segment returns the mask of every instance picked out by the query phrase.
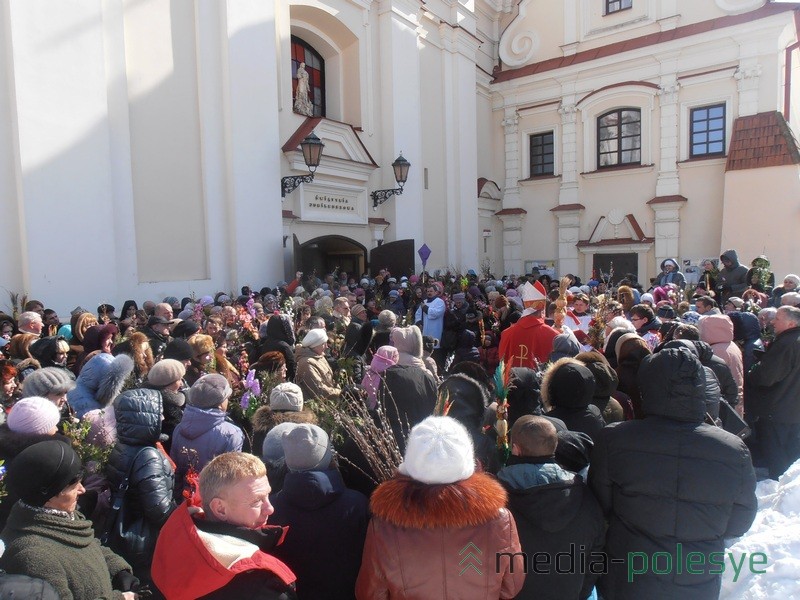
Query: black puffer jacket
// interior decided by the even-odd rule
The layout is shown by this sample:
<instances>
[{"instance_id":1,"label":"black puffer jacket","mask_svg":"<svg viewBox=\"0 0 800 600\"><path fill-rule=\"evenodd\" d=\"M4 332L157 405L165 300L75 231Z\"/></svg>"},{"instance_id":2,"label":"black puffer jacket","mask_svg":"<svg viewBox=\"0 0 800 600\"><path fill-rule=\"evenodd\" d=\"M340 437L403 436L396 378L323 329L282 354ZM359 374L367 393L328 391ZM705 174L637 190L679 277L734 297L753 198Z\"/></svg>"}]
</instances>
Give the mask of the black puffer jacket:
<instances>
[{"instance_id":1,"label":"black puffer jacket","mask_svg":"<svg viewBox=\"0 0 800 600\"><path fill-rule=\"evenodd\" d=\"M688 552L700 552L705 557L725 549L725 538L741 535L748 530L756 514L755 477L748 449L739 438L719 428L703 423L704 409L703 370L699 360L686 349L669 348L643 359L639 372L644 419L615 424L603 429L596 437L588 481L609 520L606 549L610 559L609 574L600 580L599 589L607 599L675 598L704 600L719 597L720 576L706 571L718 569L706 562L704 574L688 574L685 561ZM653 573L637 576L629 583L625 560L615 565L612 559L627 559L629 552L639 552L651 556L656 552L669 552L672 565L682 564L682 569L673 568L668 574L658 575Z\"/></svg>"},{"instance_id":2,"label":"black puffer jacket","mask_svg":"<svg viewBox=\"0 0 800 600\"><path fill-rule=\"evenodd\" d=\"M151 558L158 532L176 506L173 499L174 471L169 460L155 445L158 441L161 430L161 394L155 390L133 389L122 393L114 400L114 408L117 425L117 443L112 450L106 469L106 474L112 490L116 490L130 471L126 501L134 518L142 517L149 523L152 539L147 540L148 554ZM134 557L127 558L134 568L135 575L149 577L149 565Z\"/></svg>"},{"instance_id":3,"label":"black puffer jacket","mask_svg":"<svg viewBox=\"0 0 800 600\"><path fill-rule=\"evenodd\" d=\"M164 418L161 424L161 432L166 439L162 437L164 448L168 454L171 447L171 440L175 429L182 419L183 413L186 403L185 393L178 391L173 391L155 388L151 384L145 383L142 387L146 389L152 389L157 391L161 394L162 402L162 409Z\"/></svg>"},{"instance_id":4,"label":"black puffer jacket","mask_svg":"<svg viewBox=\"0 0 800 600\"><path fill-rule=\"evenodd\" d=\"M291 322L289 318L283 315L273 315L268 320L266 326L266 331L267 337L262 340L258 347L258 356L250 356L251 362L256 362L261 355L267 352L274 351L282 352L286 363L287 371L287 380L294 381L296 370L296 362L294 352L294 348L295 340Z\"/></svg>"},{"instance_id":5,"label":"black puffer jacket","mask_svg":"<svg viewBox=\"0 0 800 600\"><path fill-rule=\"evenodd\" d=\"M429 416L433 414L437 399L437 386L435 380L428 370L417 366L393 365L386 370L377 395L379 403L383 406L401 451L405 452L405 441L411 428Z\"/></svg>"},{"instance_id":6,"label":"black puffer jacket","mask_svg":"<svg viewBox=\"0 0 800 600\"><path fill-rule=\"evenodd\" d=\"M704 391L706 412L716 420L719 416L720 410L721 390L718 379L711 368L703 365L704 373ZM673 340L664 345L664 349L673 348L686 348L694 355L699 358L697 349L691 340Z\"/></svg>"},{"instance_id":7,"label":"black puffer jacket","mask_svg":"<svg viewBox=\"0 0 800 600\"><path fill-rule=\"evenodd\" d=\"M439 387L439 392L447 391L451 405L448 415L462 423L468 430L473 440L475 456L482 464L483 470L494 474L500 469L501 465L494 438L485 435L483 431L484 416L490 399L488 390L476 380L462 374L455 374L446 378Z\"/></svg>"}]
</instances>

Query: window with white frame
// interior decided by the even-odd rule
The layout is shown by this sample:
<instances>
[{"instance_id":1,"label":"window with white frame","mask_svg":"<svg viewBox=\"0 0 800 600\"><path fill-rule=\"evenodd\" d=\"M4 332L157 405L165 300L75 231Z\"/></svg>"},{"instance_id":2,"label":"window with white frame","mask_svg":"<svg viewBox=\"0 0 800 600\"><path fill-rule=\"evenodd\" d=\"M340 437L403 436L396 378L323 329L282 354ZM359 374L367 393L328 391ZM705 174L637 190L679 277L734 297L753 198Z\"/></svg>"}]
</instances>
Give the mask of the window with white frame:
<instances>
[{"instance_id":1,"label":"window with white frame","mask_svg":"<svg viewBox=\"0 0 800 600\"><path fill-rule=\"evenodd\" d=\"M618 12L624 10L632 8L632 0L605 0L605 13L606 15Z\"/></svg>"},{"instance_id":2,"label":"window with white frame","mask_svg":"<svg viewBox=\"0 0 800 600\"><path fill-rule=\"evenodd\" d=\"M725 103L712 105L699 107L690 110L690 158L710 156L724 156L726 143Z\"/></svg>"},{"instance_id":3,"label":"window with white frame","mask_svg":"<svg viewBox=\"0 0 800 600\"><path fill-rule=\"evenodd\" d=\"M529 136L530 160L530 177L554 175L554 131L545 132L534 134Z\"/></svg>"},{"instance_id":4,"label":"window with white frame","mask_svg":"<svg viewBox=\"0 0 800 600\"><path fill-rule=\"evenodd\" d=\"M625 165L641 164L641 109L629 108L613 109L597 118L597 168L604 168Z\"/></svg>"}]
</instances>

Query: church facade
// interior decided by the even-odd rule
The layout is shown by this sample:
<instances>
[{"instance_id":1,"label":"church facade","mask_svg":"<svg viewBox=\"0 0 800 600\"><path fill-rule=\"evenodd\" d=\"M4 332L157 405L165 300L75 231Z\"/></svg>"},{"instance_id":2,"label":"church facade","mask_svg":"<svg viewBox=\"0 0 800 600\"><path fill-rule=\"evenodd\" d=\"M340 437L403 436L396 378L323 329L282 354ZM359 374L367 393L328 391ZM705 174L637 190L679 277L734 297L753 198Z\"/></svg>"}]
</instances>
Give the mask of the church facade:
<instances>
[{"instance_id":1,"label":"church facade","mask_svg":"<svg viewBox=\"0 0 800 600\"><path fill-rule=\"evenodd\" d=\"M426 268L516 274L539 268L556 274L635 273L644 283L664 258L675 257L690 267L730 246L745 260L766 252L780 276L793 266L788 241L797 229L798 153L791 129L798 117L796 5L750 0L521 0L381 0L266 0L110 0L74 3L28 0L0 6L0 204L4 218L2 288L48 299L61 311L71 304L233 291L242 285L272 285L299 270L363 272L387 266L396 271L422 270L421 245L431 249ZM299 145L313 132L325 146L312 178L287 191L281 180L310 174ZM391 166L400 154L410 163L407 180L399 186Z\"/></svg>"}]
</instances>

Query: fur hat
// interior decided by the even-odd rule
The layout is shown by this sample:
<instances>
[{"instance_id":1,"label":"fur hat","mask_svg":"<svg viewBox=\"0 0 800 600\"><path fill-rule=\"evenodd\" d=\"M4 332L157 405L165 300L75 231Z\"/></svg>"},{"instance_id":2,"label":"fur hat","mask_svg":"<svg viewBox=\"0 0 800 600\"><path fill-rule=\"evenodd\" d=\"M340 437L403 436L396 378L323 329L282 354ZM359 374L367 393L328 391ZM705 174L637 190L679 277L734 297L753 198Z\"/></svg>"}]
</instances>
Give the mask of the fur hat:
<instances>
[{"instance_id":1,"label":"fur hat","mask_svg":"<svg viewBox=\"0 0 800 600\"><path fill-rule=\"evenodd\" d=\"M50 434L57 425L60 419L60 412L54 403L44 397L30 396L22 399L15 403L7 417L7 423L10 430L17 433L38 434Z\"/></svg>"},{"instance_id":2,"label":"fur hat","mask_svg":"<svg viewBox=\"0 0 800 600\"><path fill-rule=\"evenodd\" d=\"M311 329L302 340L301 345L306 348L312 348L317 347L328 341L328 337L326 331L322 329Z\"/></svg>"},{"instance_id":3,"label":"fur hat","mask_svg":"<svg viewBox=\"0 0 800 600\"><path fill-rule=\"evenodd\" d=\"M473 475L475 467L473 445L471 437L464 426L453 418L444 416L430 416L412 428L408 440L404 460L397 470L402 474L425 484L448 484L467 479Z\"/></svg>"},{"instance_id":4,"label":"fur hat","mask_svg":"<svg viewBox=\"0 0 800 600\"><path fill-rule=\"evenodd\" d=\"M22 398L26 397L39 396L43 397L53 394L59 394L66 393L75 388L76 384L74 379L70 373L65 369L57 367L47 367L38 369L25 378L22 388Z\"/></svg>"},{"instance_id":5,"label":"fur hat","mask_svg":"<svg viewBox=\"0 0 800 600\"><path fill-rule=\"evenodd\" d=\"M6 479L9 490L30 506L41 507L51 498L57 495L81 475L83 466L79 457L67 443L59 440L47 440L32 445L16 456L9 466Z\"/></svg>"},{"instance_id":6,"label":"fur hat","mask_svg":"<svg viewBox=\"0 0 800 600\"><path fill-rule=\"evenodd\" d=\"M323 470L328 468L331 462L333 451L328 434L321 428L315 425L301 424L282 434L281 440L287 468L292 471L302 471Z\"/></svg>"},{"instance_id":7,"label":"fur hat","mask_svg":"<svg viewBox=\"0 0 800 600\"><path fill-rule=\"evenodd\" d=\"M277 384L270 393L270 408L274 411L302 411L304 402L302 390L298 385L290 382Z\"/></svg>"},{"instance_id":8,"label":"fur hat","mask_svg":"<svg viewBox=\"0 0 800 600\"><path fill-rule=\"evenodd\" d=\"M232 390L226 378L218 374L214 373L202 376L192 385L188 393L187 401L189 405L203 409L216 408L232 395Z\"/></svg>"},{"instance_id":9,"label":"fur hat","mask_svg":"<svg viewBox=\"0 0 800 600\"><path fill-rule=\"evenodd\" d=\"M182 379L186 372L184 365L176 359L163 359L154 364L147 374L147 381L155 387L162 388Z\"/></svg>"},{"instance_id":10,"label":"fur hat","mask_svg":"<svg viewBox=\"0 0 800 600\"><path fill-rule=\"evenodd\" d=\"M298 423L288 422L282 422L272 428L266 435L262 447L262 458L266 464L274 463L285 458L283 447L282 440L283 435L298 426Z\"/></svg>"},{"instance_id":11,"label":"fur hat","mask_svg":"<svg viewBox=\"0 0 800 600\"><path fill-rule=\"evenodd\" d=\"M193 358L198 358L203 355L209 353L213 353L215 350L213 339L211 336L203 334L199 334L194 336L188 341L193 351Z\"/></svg>"}]
</instances>

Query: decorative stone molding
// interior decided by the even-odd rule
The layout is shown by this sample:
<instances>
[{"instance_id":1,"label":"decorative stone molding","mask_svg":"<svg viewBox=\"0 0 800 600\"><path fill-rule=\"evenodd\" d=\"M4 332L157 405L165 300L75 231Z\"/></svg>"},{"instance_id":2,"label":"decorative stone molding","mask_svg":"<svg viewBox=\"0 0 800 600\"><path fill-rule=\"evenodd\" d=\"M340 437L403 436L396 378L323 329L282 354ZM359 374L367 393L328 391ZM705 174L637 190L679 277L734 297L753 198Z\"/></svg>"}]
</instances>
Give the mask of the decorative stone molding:
<instances>
[{"instance_id":1,"label":"decorative stone molding","mask_svg":"<svg viewBox=\"0 0 800 600\"><path fill-rule=\"evenodd\" d=\"M752 59L743 59L734 74L734 78L737 82L737 86L739 94L739 116L746 116L753 115L758 113L758 102L759 82L762 70L761 64Z\"/></svg>"},{"instance_id":2,"label":"decorative stone molding","mask_svg":"<svg viewBox=\"0 0 800 600\"><path fill-rule=\"evenodd\" d=\"M499 54L503 63L510 67L518 67L530 62L538 51L541 43L539 33L527 26L526 17L529 6L534 0L521 0L518 14L502 34L499 45Z\"/></svg>"},{"instance_id":3,"label":"decorative stone molding","mask_svg":"<svg viewBox=\"0 0 800 600\"><path fill-rule=\"evenodd\" d=\"M372 240L372 247L374 248L380 246L384 240L384 233L390 224L391 223L383 218L369 218L368 223L370 228Z\"/></svg>"},{"instance_id":4,"label":"decorative stone molding","mask_svg":"<svg viewBox=\"0 0 800 600\"><path fill-rule=\"evenodd\" d=\"M714 0L717 7L729 14L735 14L742 13L757 9L766 4L766 0Z\"/></svg>"},{"instance_id":5,"label":"decorative stone molding","mask_svg":"<svg viewBox=\"0 0 800 600\"><path fill-rule=\"evenodd\" d=\"M760 63L756 63L751 65L746 66L740 65L734 73L734 78L738 81L746 79L756 78L760 77L762 71L762 67Z\"/></svg>"}]
</instances>

